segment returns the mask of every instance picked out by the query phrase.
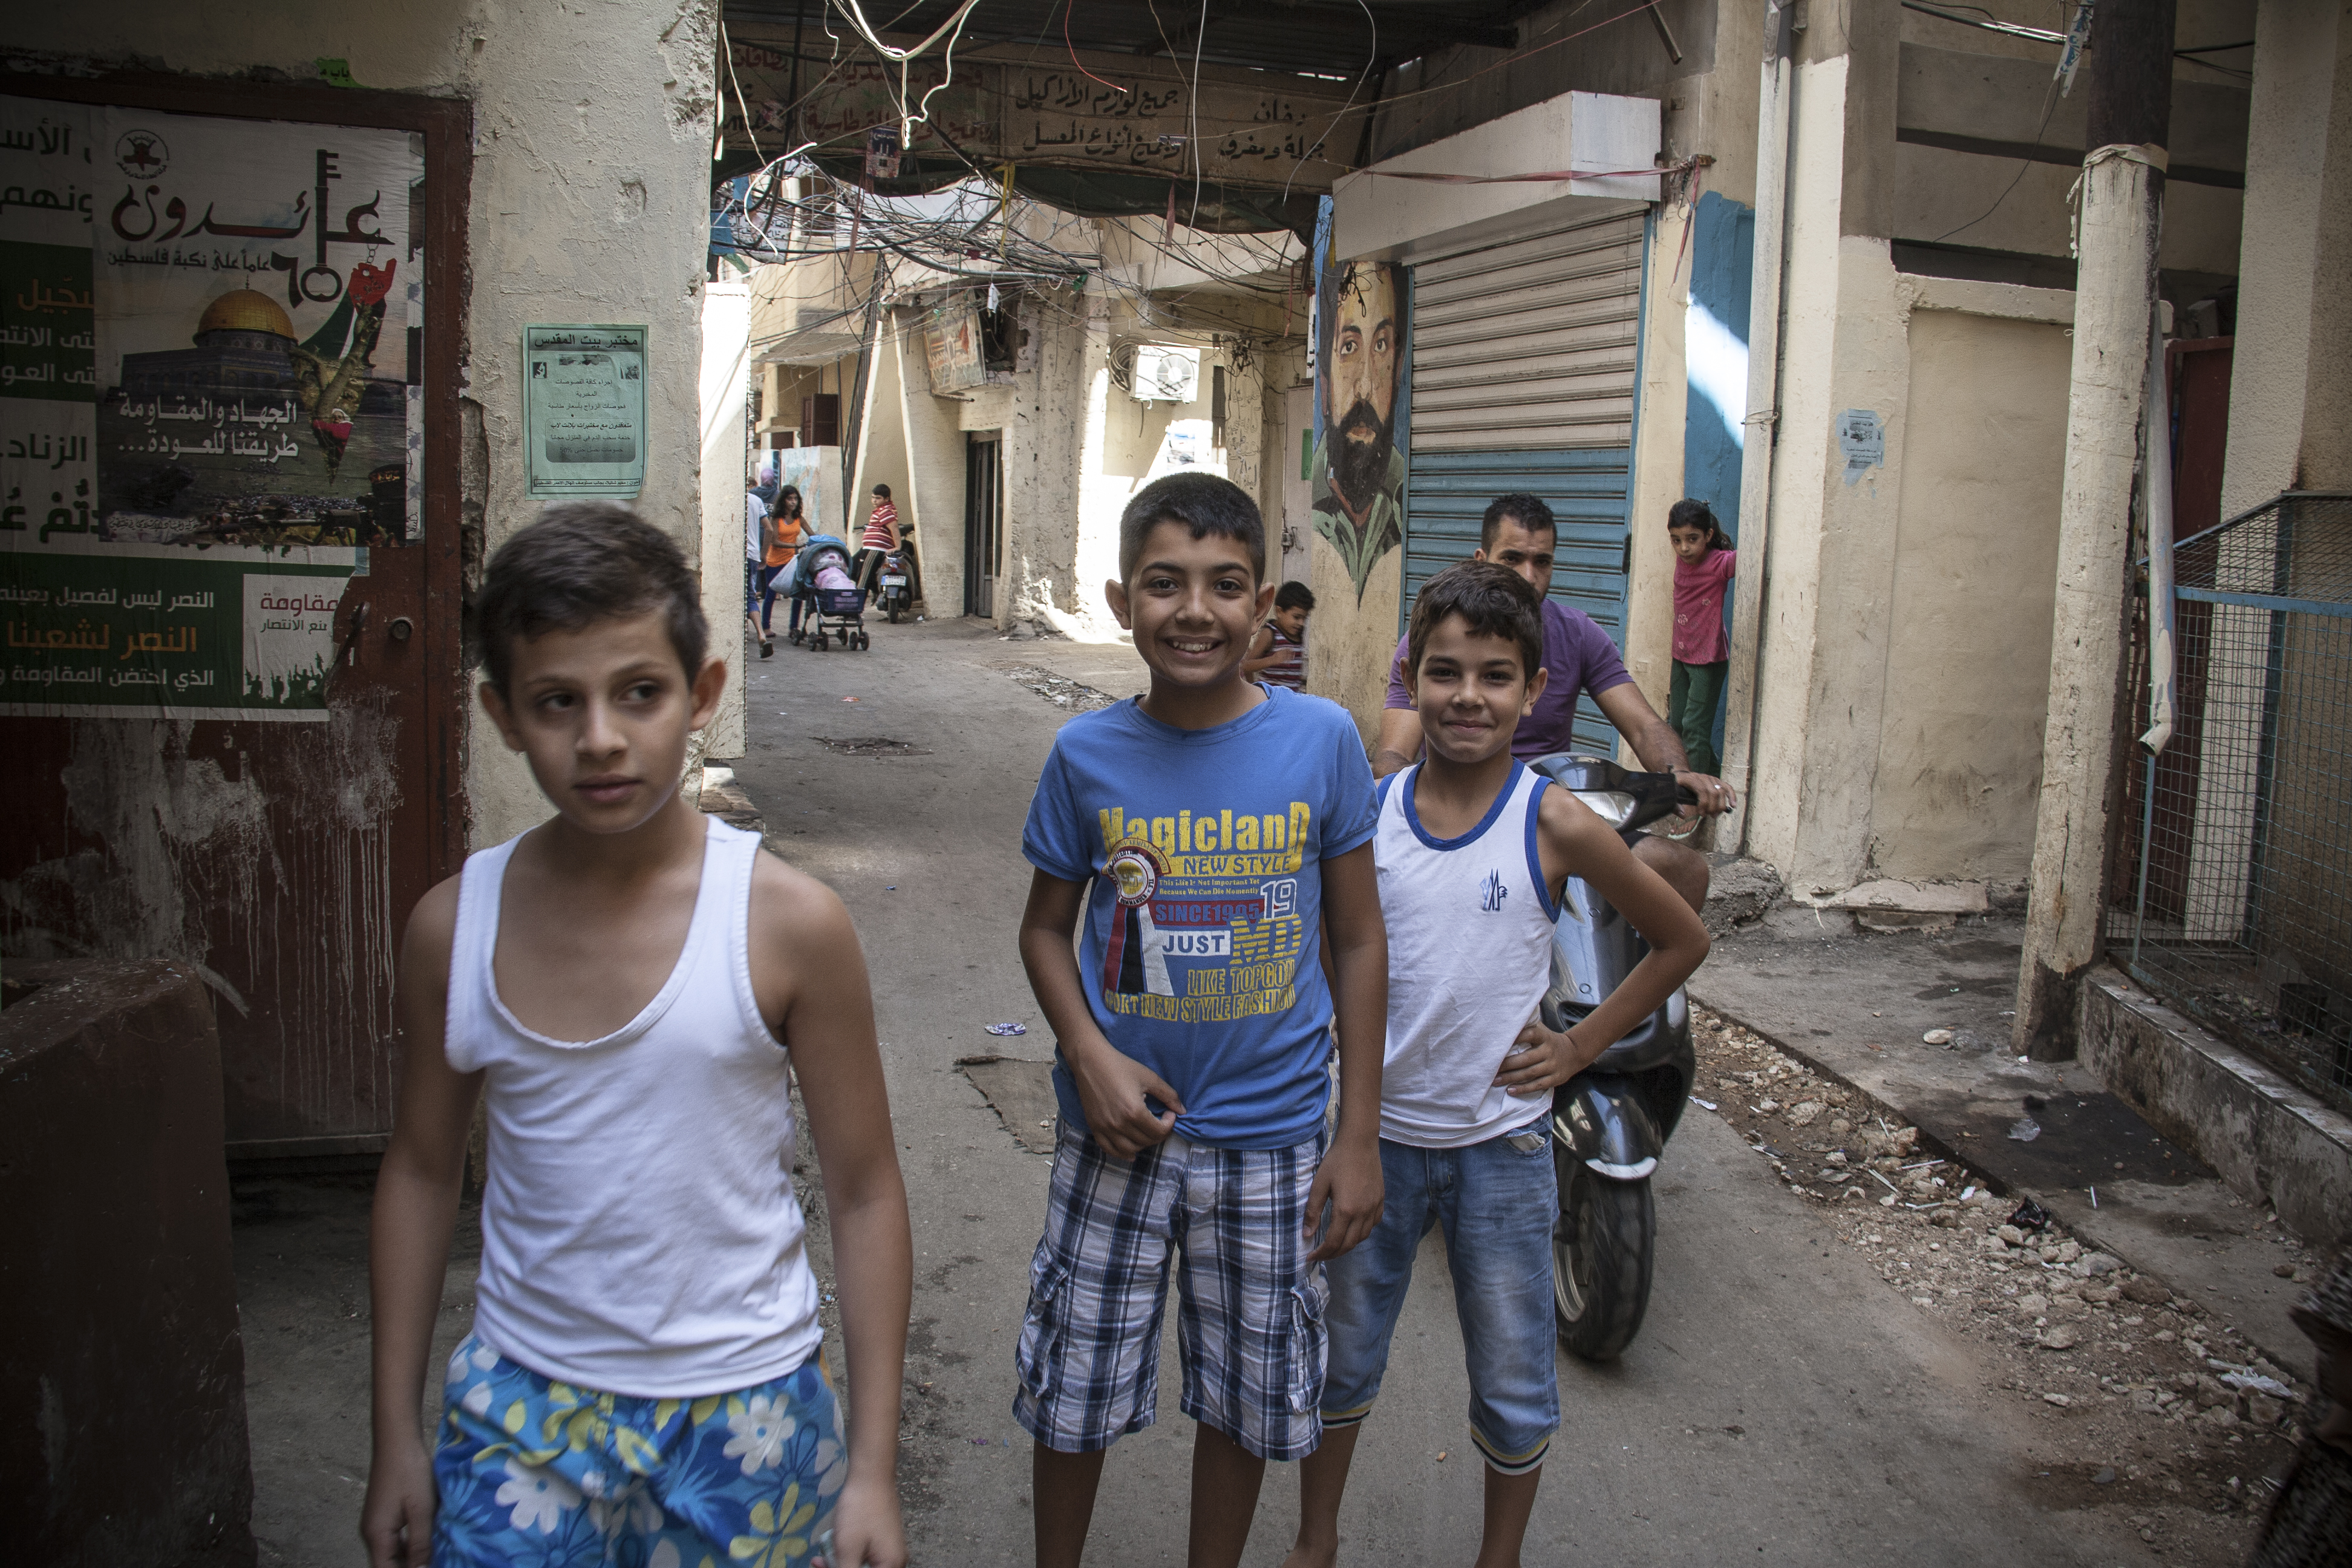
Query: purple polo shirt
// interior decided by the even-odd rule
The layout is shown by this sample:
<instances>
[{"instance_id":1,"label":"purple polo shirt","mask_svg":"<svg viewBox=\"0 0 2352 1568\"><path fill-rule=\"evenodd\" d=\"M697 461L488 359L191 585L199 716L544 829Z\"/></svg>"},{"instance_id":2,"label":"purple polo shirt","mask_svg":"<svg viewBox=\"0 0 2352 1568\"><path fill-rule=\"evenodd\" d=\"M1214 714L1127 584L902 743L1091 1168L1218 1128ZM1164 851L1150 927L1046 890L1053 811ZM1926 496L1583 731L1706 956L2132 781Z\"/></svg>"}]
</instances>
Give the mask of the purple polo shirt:
<instances>
[{"instance_id":1,"label":"purple polo shirt","mask_svg":"<svg viewBox=\"0 0 2352 1568\"><path fill-rule=\"evenodd\" d=\"M1528 758L1570 750L1575 707L1580 691L1596 696L1632 680L1610 636L1582 611L1548 597L1543 603L1543 662L1550 676L1547 689L1530 713L1518 725L1511 748L1514 757ZM1409 639L1401 637L1391 668L1385 708L1410 709L1412 703L1403 678Z\"/></svg>"}]
</instances>

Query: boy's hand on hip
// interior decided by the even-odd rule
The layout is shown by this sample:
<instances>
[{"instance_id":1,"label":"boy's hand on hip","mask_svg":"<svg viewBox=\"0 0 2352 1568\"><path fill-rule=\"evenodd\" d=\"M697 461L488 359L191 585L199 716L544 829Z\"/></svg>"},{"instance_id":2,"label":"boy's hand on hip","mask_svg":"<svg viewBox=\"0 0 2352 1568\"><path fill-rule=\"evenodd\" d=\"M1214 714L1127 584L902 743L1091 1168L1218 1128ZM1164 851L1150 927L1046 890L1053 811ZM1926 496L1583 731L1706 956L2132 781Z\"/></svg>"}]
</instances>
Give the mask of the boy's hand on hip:
<instances>
[{"instance_id":1,"label":"boy's hand on hip","mask_svg":"<svg viewBox=\"0 0 2352 1568\"><path fill-rule=\"evenodd\" d=\"M832 1552L815 1559L826 1568L903 1568L909 1559L895 1479L887 1476L872 1482L854 1476L845 1486L834 1517Z\"/></svg>"},{"instance_id":2,"label":"boy's hand on hip","mask_svg":"<svg viewBox=\"0 0 2352 1568\"><path fill-rule=\"evenodd\" d=\"M1130 1160L1170 1137L1184 1108L1175 1091L1158 1074L1106 1043L1076 1052L1065 1047L1063 1055L1076 1082L1089 1132L1115 1158ZM1145 1101L1147 1094L1170 1109L1155 1115Z\"/></svg>"},{"instance_id":3,"label":"boy's hand on hip","mask_svg":"<svg viewBox=\"0 0 2352 1568\"><path fill-rule=\"evenodd\" d=\"M428 1460L420 1442L379 1447L372 1463L364 1499L360 1532L368 1552L370 1568L426 1568L430 1562L436 1495Z\"/></svg>"},{"instance_id":4,"label":"boy's hand on hip","mask_svg":"<svg viewBox=\"0 0 2352 1568\"><path fill-rule=\"evenodd\" d=\"M1310 1243L1319 1241L1307 1258L1308 1263L1327 1260L1346 1253L1369 1237L1383 1213L1384 1180L1376 1140L1336 1142L1319 1164L1309 1190L1304 1235Z\"/></svg>"},{"instance_id":5,"label":"boy's hand on hip","mask_svg":"<svg viewBox=\"0 0 2352 1568\"><path fill-rule=\"evenodd\" d=\"M1550 1031L1538 1020L1532 1020L1519 1032L1513 1051L1505 1058L1493 1082L1516 1096L1531 1097L1551 1091L1591 1065L1606 1049L1606 1042L1588 1043L1579 1038L1575 1028L1564 1033Z\"/></svg>"}]
</instances>

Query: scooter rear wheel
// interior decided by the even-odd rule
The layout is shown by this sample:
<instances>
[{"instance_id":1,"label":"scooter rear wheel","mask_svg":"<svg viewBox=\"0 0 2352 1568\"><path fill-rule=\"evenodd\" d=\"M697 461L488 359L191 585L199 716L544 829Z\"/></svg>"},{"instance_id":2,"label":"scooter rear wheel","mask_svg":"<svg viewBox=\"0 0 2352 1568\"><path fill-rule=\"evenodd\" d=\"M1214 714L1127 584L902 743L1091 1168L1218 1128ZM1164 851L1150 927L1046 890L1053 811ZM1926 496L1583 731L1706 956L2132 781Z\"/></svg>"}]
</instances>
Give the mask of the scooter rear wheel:
<instances>
[{"instance_id":1,"label":"scooter rear wheel","mask_svg":"<svg viewBox=\"0 0 2352 1568\"><path fill-rule=\"evenodd\" d=\"M1578 1357L1597 1363L1616 1359L1634 1338L1645 1314L1654 1260L1656 1230L1655 1209L1649 1178L1622 1182L1600 1176L1557 1141L1554 1152L1562 1203L1553 1241L1556 1322L1561 1343Z\"/></svg>"}]
</instances>

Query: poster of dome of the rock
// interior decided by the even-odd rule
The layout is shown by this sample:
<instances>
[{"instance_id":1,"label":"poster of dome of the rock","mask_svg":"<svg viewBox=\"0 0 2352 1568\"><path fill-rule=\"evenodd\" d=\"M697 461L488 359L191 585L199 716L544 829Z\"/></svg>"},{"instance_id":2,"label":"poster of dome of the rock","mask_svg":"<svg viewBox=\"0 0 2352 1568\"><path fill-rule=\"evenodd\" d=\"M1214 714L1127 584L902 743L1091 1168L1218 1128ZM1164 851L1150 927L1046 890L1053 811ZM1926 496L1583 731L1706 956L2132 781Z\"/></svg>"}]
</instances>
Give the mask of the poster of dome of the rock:
<instances>
[{"instance_id":1,"label":"poster of dome of the rock","mask_svg":"<svg viewBox=\"0 0 2352 1568\"><path fill-rule=\"evenodd\" d=\"M410 132L0 98L0 595L8 626L0 711L22 714L188 713L224 717L321 718L341 587L374 548L399 547L418 536L424 410L420 370L424 258L411 217L421 194L422 150Z\"/></svg>"}]
</instances>

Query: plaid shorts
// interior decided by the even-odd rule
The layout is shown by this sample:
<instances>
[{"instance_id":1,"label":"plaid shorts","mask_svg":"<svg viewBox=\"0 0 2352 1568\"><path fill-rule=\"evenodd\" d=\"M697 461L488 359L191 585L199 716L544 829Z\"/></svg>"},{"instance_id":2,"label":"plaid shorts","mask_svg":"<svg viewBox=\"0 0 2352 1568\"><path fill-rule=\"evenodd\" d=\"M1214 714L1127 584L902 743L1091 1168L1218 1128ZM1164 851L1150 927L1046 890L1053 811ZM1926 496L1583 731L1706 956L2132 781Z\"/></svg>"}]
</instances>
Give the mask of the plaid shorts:
<instances>
[{"instance_id":1,"label":"plaid shorts","mask_svg":"<svg viewBox=\"0 0 2352 1568\"><path fill-rule=\"evenodd\" d=\"M1015 1419L1042 1445L1063 1453L1097 1451L1155 1421L1160 1332L1171 1262L1177 1272L1182 1411L1261 1458L1290 1461L1308 1455L1321 1440L1318 1411L1327 1355L1325 1274L1302 1237L1307 1197L1325 1142L1322 1133L1286 1150L1245 1151L1204 1148L1175 1135L1129 1163L1112 1158L1094 1141L1065 1125L1058 1137L1045 1228L1033 1262L1030 1299L1016 1353Z\"/></svg>"}]
</instances>

